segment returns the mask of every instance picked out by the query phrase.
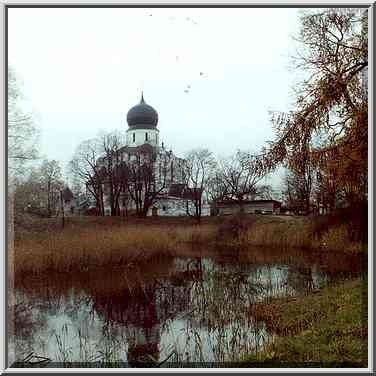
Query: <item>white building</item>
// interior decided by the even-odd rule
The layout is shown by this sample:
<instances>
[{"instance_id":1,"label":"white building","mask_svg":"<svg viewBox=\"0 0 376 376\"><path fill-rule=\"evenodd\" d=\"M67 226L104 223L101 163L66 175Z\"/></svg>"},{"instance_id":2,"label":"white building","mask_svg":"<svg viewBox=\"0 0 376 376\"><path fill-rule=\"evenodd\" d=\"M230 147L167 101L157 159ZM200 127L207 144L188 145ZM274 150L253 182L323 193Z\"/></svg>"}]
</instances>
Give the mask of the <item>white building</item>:
<instances>
[{"instance_id":1,"label":"white building","mask_svg":"<svg viewBox=\"0 0 376 376\"><path fill-rule=\"evenodd\" d=\"M275 200L243 200L242 205L237 201L229 201L216 202L216 210L218 215L233 215L241 212L248 214L280 214L281 203Z\"/></svg>"},{"instance_id":2,"label":"white building","mask_svg":"<svg viewBox=\"0 0 376 376\"><path fill-rule=\"evenodd\" d=\"M120 149L120 159L122 164L140 158L140 160L148 160L153 166L155 179L155 190L158 191L158 197L150 207L146 215L177 216L186 216L188 207L193 214L192 190L185 186L185 181L184 170L185 160L176 156L171 150L167 150L163 143L160 145L159 129L157 128L158 120L158 113L154 108L146 103L142 95L140 103L133 107L128 111L127 118L128 128L126 131L126 145ZM130 213L136 209L136 204L125 189L120 195L119 208L122 213ZM110 215L111 211L108 190L104 186L104 209L106 215ZM209 215L209 205L203 205L202 211L202 215Z\"/></svg>"}]
</instances>

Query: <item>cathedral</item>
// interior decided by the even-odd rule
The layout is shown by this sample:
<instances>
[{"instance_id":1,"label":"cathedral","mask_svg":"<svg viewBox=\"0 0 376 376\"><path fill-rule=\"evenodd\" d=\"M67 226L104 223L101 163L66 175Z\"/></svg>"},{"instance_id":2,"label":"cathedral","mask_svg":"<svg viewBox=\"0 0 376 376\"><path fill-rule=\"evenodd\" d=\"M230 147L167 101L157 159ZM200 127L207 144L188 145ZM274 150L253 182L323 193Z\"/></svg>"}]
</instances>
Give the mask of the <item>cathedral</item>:
<instances>
[{"instance_id":1,"label":"cathedral","mask_svg":"<svg viewBox=\"0 0 376 376\"><path fill-rule=\"evenodd\" d=\"M157 127L158 123L158 113L153 107L146 103L142 94L140 102L129 110L127 114L128 129L126 131L126 141L124 146L120 150L121 155L120 158L124 163L136 161L138 157L141 161L148 160L153 169L153 181L149 183L153 186L153 191L157 193L153 197L152 202L147 209L147 216L183 216L188 215L188 211L193 214L192 189L186 186L184 172L185 160L176 156L173 152L165 147L164 142L160 143L160 132ZM121 213L131 213L136 211L139 197L141 202L146 200L145 193L140 191L138 195L131 195L124 189L120 195L119 204ZM109 203L108 190L104 189L104 209L105 215L111 215L111 208ZM209 215L210 210L208 205L203 205L202 215Z\"/></svg>"}]
</instances>

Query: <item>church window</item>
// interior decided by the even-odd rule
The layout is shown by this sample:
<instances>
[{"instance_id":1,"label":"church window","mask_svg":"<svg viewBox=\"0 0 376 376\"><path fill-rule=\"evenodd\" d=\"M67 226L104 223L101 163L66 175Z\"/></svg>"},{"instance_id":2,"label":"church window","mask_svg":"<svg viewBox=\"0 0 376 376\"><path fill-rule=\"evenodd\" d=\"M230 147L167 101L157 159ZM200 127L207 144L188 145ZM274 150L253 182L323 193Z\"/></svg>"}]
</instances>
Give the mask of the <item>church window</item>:
<instances>
[{"instance_id":1,"label":"church window","mask_svg":"<svg viewBox=\"0 0 376 376\"><path fill-rule=\"evenodd\" d=\"M133 133L133 142L135 142L135 133Z\"/></svg>"}]
</instances>

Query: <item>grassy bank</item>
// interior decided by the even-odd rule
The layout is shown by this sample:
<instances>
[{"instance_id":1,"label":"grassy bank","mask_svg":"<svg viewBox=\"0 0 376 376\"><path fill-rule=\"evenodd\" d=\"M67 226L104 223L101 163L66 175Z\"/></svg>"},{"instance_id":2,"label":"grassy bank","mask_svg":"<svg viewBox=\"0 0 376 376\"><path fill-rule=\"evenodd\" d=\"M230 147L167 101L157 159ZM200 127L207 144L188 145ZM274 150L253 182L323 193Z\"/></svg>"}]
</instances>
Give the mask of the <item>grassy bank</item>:
<instances>
[{"instance_id":1,"label":"grassy bank","mask_svg":"<svg viewBox=\"0 0 376 376\"><path fill-rule=\"evenodd\" d=\"M264 321L270 331L276 335L275 340L271 343L261 352L254 356L247 357L244 362L249 366L292 367L301 366L324 367L343 366L354 367L367 367L367 289L366 280L356 279L334 286L327 287L314 294L293 298L279 298L254 306L251 313L258 320Z\"/></svg>"}]
</instances>

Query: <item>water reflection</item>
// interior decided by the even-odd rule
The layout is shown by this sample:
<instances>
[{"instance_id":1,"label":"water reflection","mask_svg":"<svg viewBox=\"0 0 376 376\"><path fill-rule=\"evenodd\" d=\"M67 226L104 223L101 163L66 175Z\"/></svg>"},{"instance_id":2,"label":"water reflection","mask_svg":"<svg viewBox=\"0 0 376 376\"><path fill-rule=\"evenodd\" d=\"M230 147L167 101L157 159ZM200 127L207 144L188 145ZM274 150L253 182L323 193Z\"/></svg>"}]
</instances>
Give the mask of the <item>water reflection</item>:
<instances>
[{"instance_id":1,"label":"water reflection","mask_svg":"<svg viewBox=\"0 0 376 376\"><path fill-rule=\"evenodd\" d=\"M345 275L347 265L355 272L354 263L343 259L342 268L329 269L327 260L305 260L301 262L296 258L289 262L259 262L253 259L246 260L239 255L232 256L220 254L215 257L184 257L160 260L142 269L106 271L79 276L58 276L42 281L19 281L16 293L15 330L12 334L16 360L22 360L30 351L44 356L63 367L70 362L97 362L119 364L123 366L179 366L191 362L214 363L239 361L244 353L258 351L269 338L264 323L256 321L249 313L254 302L276 296L304 294L321 287L340 275Z\"/></svg>"}]
</instances>

